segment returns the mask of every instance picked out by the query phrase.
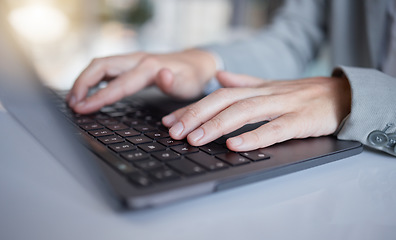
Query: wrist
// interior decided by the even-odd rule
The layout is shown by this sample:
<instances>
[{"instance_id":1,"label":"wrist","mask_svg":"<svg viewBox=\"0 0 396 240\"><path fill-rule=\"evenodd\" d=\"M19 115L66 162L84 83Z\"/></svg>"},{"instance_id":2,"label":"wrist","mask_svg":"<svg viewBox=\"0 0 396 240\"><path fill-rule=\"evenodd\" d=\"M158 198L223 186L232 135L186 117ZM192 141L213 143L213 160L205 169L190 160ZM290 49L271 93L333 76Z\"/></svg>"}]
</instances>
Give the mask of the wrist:
<instances>
[{"instance_id":1,"label":"wrist","mask_svg":"<svg viewBox=\"0 0 396 240\"><path fill-rule=\"evenodd\" d=\"M216 72L225 70L225 65L223 60L220 55L215 52L208 50L204 50L196 49L198 50L207 53L205 54L209 54L212 59L213 62L214 60L215 66L215 70L209 79L205 79L204 84L203 92L206 96L207 95L222 87L220 83L218 81L215 76Z\"/></svg>"}]
</instances>

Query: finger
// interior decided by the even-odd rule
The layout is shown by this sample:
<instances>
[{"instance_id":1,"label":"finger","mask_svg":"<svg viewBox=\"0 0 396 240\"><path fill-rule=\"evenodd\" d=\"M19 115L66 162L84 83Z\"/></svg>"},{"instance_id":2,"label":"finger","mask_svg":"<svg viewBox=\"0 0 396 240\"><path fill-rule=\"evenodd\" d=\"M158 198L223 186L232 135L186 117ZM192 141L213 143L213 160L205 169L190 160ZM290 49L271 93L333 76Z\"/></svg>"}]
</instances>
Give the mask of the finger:
<instances>
[{"instance_id":1,"label":"finger","mask_svg":"<svg viewBox=\"0 0 396 240\"><path fill-rule=\"evenodd\" d=\"M163 117L162 120L163 125L169 128L173 126L178 120L186 111L186 110L190 108L193 104L191 104L187 106L182 108L178 109L175 111L171 113L166 116Z\"/></svg>"},{"instance_id":2,"label":"finger","mask_svg":"<svg viewBox=\"0 0 396 240\"><path fill-rule=\"evenodd\" d=\"M207 121L232 104L240 100L247 98L254 97L260 94L260 91L257 89L239 88L231 89L223 88L218 90L197 102L198 103L193 104L183 111L177 111L173 113L177 121L170 129L170 134L172 138L178 139L182 139L186 137L189 133L198 127L203 123Z\"/></svg>"},{"instance_id":3,"label":"finger","mask_svg":"<svg viewBox=\"0 0 396 240\"><path fill-rule=\"evenodd\" d=\"M229 149L237 152L254 150L259 148L263 148L268 146L294 138L302 138L307 136L301 134L301 127L304 123L299 120L296 113L290 113L281 116L278 118L269 122L258 128L254 130L229 139L227 140L226 144Z\"/></svg>"},{"instance_id":4,"label":"finger","mask_svg":"<svg viewBox=\"0 0 396 240\"><path fill-rule=\"evenodd\" d=\"M162 68L158 73L155 79L155 84L165 93L171 96L181 99L192 99L202 94L202 90L203 86L197 77L189 71L185 69L181 70L176 67L175 70L171 70L168 68Z\"/></svg>"},{"instance_id":5,"label":"finger","mask_svg":"<svg viewBox=\"0 0 396 240\"><path fill-rule=\"evenodd\" d=\"M273 100L279 98L276 96L274 97L264 96L250 98L244 99L233 104L203 124L198 128L189 134L188 133L187 139L191 145L199 146L210 142L222 136L238 129L246 124L269 120L277 118L279 115L283 114L286 109L284 106L284 101Z\"/></svg>"},{"instance_id":6,"label":"finger","mask_svg":"<svg viewBox=\"0 0 396 240\"><path fill-rule=\"evenodd\" d=\"M155 79L155 82L158 87L165 93L170 94L172 91L172 87L174 80L174 75L170 69L164 68L158 72L158 73Z\"/></svg>"},{"instance_id":7,"label":"finger","mask_svg":"<svg viewBox=\"0 0 396 240\"><path fill-rule=\"evenodd\" d=\"M236 74L224 71L219 71L216 75L216 77L220 84L225 87L255 87L265 82L265 80L245 75Z\"/></svg>"},{"instance_id":8,"label":"finger","mask_svg":"<svg viewBox=\"0 0 396 240\"><path fill-rule=\"evenodd\" d=\"M166 116L162 119L162 123L166 126L168 127L172 127L183 114L185 113L187 109L191 107L191 105L180 109ZM251 78L248 76L232 74L227 72L218 72L218 74L223 75L227 78L232 75L232 80L236 79L234 76L240 76L247 79L248 85L255 85L262 84L268 81L255 78ZM258 95L258 91L263 95L268 95L273 94L273 90L264 88L259 89L261 90L253 90L256 91L250 96L254 96ZM243 81L246 79L238 79L239 81ZM242 85L244 84L239 84Z\"/></svg>"},{"instance_id":9,"label":"finger","mask_svg":"<svg viewBox=\"0 0 396 240\"><path fill-rule=\"evenodd\" d=\"M83 100L86 96L90 88L96 85L103 79L107 77L115 77L121 74L136 65L137 63L143 55L139 53L135 54L133 58L125 55L123 56L117 56L95 59L91 62L87 68L83 71L77 79L72 88L69 94L68 100L71 107Z\"/></svg>"},{"instance_id":10,"label":"finger","mask_svg":"<svg viewBox=\"0 0 396 240\"><path fill-rule=\"evenodd\" d=\"M108 105L120 100L125 97L132 94L137 92L145 87L150 84L157 70L149 68L149 66L139 66L134 69L122 75L116 79L110 82L106 88L100 90L88 98L74 106L74 109L76 112L84 114L91 113L98 110L104 106Z\"/></svg>"}]
</instances>

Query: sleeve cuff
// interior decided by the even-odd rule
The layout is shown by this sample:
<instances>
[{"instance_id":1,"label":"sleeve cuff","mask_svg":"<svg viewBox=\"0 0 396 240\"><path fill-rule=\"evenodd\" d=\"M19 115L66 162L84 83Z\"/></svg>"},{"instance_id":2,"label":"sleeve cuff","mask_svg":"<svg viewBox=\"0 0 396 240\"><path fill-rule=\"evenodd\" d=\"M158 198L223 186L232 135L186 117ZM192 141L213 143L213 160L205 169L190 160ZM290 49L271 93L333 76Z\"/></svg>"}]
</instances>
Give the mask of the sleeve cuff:
<instances>
[{"instance_id":1,"label":"sleeve cuff","mask_svg":"<svg viewBox=\"0 0 396 240\"><path fill-rule=\"evenodd\" d=\"M396 120L394 102L393 104L394 89L396 89L396 79L381 72L375 69L340 66L333 71L332 77L345 77L349 82L351 89L351 112L341 123L335 134L338 139L359 141L363 144L370 147L390 154L396 157Z\"/></svg>"}]
</instances>

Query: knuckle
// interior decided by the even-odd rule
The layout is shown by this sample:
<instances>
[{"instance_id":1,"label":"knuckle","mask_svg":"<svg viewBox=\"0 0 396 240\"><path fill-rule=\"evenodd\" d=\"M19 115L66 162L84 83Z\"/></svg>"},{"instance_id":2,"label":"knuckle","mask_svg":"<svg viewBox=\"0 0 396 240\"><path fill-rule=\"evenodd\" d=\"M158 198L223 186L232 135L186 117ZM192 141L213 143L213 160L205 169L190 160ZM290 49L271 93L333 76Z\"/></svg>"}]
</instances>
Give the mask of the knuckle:
<instances>
[{"instance_id":1,"label":"knuckle","mask_svg":"<svg viewBox=\"0 0 396 240\"><path fill-rule=\"evenodd\" d=\"M185 116L188 118L197 118L199 116L200 112L196 107L192 106L190 107L188 107L186 111Z\"/></svg>"},{"instance_id":2,"label":"knuckle","mask_svg":"<svg viewBox=\"0 0 396 240\"><path fill-rule=\"evenodd\" d=\"M141 63L142 66L146 66L150 68L155 67L159 65L159 61L158 57L157 57L153 55L147 55L142 58Z\"/></svg>"},{"instance_id":3,"label":"knuckle","mask_svg":"<svg viewBox=\"0 0 396 240\"><path fill-rule=\"evenodd\" d=\"M222 118L215 116L217 117L212 118L210 121L210 125L214 128L218 130L222 130L223 126L224 128L224 123L223 119L220 119Z\"/></svg>"},{"instance_id":4,"label":"knuckle","mask_svg":"<svg viewBox=\"0 0 396 240\"><path fill-rule=\"evenodd\" d=\"M103 59L104 58L94 58L91 60L91 64L89 65L100 65L102 63Z\"/></svg>"},{"instance_id":5,"label":"knuckle","mask_svg":"<svg viewBox=\"0 0 396 240\"><path fill-rule=\"evenodd\" d=\"M267 131L269 131L273 137L277 139L281 139L283 137L282 134L283 136L283 131L284 127L283 127L277 123L275 122L271 122L268 124L268 128Z\"/></svg>"},{"instance_id":6,"label":"knuckle","mask_svg":"<svg viewBox=\"0 0 396 240\"><path fill-rule=\"evenodd\" d=\"M253 131L251 132L250 132L248 137L253 141L251 142L257 143L259 146L261 142L262 144L262 138L260 134L259 135L257 131Z\"/></svg>"},{"instance_id":7,"label":"knuckle","mask_svg":"<svg viewBox=\"0 0 396 240\"><path fill-rule=\"evenodd\" d=\"M213 96L214 94L217 98L221 98L221 99L225 98L229 98L231 94L231 89L225 88L221 88L219 89L214 92L213 91Z\"/></svg>"},{"instance_id":8,"label":"knuckle","mask_svg":"<svg viewBox=\"0 0 396 240\"><path fill-rule=\"evenodd\" d=\"M110 57L104 57L102 58L93 58L89 66L93 69L100 70L104 70L107 66L106 67L108 60L109 62Z\"/></svg>"},{"instance_id":9,"label":"knuckle","mask_svg":"<svg viewBox=\"0 0 396 240\"><path fill-rule=\"evenodd\" d=\"M102 91L98 91L96 95L95 93L95 99L102 100L108 99L106 98L107 94L105 90L100 90Z\"/></svg>"},{"instance_id":10,"label":"knuckle","mask_svg":"<svg viewBox=\"0 0 396 240\"><path fill-rule=\"evenodd\" d=\"M236 103L237 110L245 112L252 113L254 109L255 108L259 106L259 105L256 99L252 98L248 98L250 99L245 99L240 101Z\"/></svg>"},{"instance_id":11,"label":"knuckle","mask_svg":"<svg viewBox=\"0 0 396 240\"><path fill-rule=\"evenodd\" d=\"M325 95L330 91L330 87L328 82L323 82L323 80L320 84L316 83L312 84L308 84L305 89L305 91L302 91L301 94L307 96L312 96L317 97Z\"/></svg>"}]
</instances>

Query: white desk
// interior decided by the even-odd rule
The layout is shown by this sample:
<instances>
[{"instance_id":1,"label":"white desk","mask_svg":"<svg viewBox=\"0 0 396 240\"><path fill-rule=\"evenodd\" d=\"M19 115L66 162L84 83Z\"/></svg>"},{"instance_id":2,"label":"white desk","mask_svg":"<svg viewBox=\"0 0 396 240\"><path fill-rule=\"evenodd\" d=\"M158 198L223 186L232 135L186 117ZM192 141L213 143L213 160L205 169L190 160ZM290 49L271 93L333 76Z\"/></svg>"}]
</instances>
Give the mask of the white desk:
<instances>
[{"instance_id":1,"label":"white desk","mask_svg":"<svg viewBox=\"0 0 396 240\"><path fill-rule=\"evenodd\" d=\"M250 239L346 239L371 240L396 239L396 158L366 150L362 154L322 166L203 197L156 209L138 212L116 213L105 203L88 192L64 169L55 161L30 137L18 138L26 133L21 130L12 133L13 126L0 125L0 240L34 239L41 240L85 239L83 240L120 239L136 240L155 239L183 240L192 239ZM0 111L0 123L10 117ZM26 151L31 157L26 159Z\"/></svg>"}]
</instances>

